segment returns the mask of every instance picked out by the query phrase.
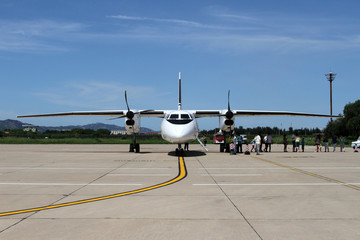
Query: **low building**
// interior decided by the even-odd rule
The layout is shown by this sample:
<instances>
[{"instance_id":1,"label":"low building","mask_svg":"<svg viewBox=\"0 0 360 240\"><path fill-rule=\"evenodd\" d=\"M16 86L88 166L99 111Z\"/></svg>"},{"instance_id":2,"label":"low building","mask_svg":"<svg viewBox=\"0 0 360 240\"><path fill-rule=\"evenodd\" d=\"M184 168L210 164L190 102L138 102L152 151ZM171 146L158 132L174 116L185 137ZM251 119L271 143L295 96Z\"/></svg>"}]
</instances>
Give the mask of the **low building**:
<instances>
[{"instance_id":1,"label":"low building","mask_svg":"<svg viewBox=\"0 0 360 240\"><path fill-rule=\"evenodd\" d=\"M110 135L127 135L128 134L126 130L112 130L110 133Z\"/></svg>"}]
</instances>

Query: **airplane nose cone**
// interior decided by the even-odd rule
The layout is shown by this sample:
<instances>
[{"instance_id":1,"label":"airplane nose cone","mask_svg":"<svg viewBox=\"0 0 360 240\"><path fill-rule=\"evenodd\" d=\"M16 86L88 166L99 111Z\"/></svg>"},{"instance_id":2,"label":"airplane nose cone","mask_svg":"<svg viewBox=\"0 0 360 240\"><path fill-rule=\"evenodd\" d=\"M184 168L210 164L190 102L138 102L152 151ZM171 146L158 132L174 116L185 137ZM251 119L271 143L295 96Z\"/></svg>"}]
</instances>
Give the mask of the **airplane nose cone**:
<instances>
[{"instance_id":1,"label":"airplane nose cone","mask_svg":"<svg viewBox=\"0 0 360 240\"><path fill-rule=\"evenodd\" d=\"M173 143L184 143L189 142L195 140L197 136L197 132L198 132L195 124L191 123L183 125L170 124L170 123L165 120L166 121L162 123L161 130L162 137L166 140Z\"/></svg>"}]
</instances>

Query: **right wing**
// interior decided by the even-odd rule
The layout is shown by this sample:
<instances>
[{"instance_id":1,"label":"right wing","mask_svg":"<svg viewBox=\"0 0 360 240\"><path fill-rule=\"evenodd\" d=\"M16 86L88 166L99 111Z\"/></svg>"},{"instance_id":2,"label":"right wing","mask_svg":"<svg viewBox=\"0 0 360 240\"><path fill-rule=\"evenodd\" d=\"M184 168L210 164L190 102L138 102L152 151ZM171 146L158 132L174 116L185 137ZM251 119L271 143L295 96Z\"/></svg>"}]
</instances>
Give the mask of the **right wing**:
<instances>
[{"instance_id":1,"label":"right wing","mask_svg":"<svg viewBox=\"0 0 360 240\"><path fill-rule=\"evenodd\" d=\"M17 118L24 118L43 117L54 117L75 116L96 116L117 117L125 117L127 112L127 110L105 110L103 111L79 111L69 112L55 113L45 114L27 115L17 116ZM140 110L134 112L140 114L140 116L147 117L163 117L166 111L162 110Z\"/></svg>"}]
</instances>

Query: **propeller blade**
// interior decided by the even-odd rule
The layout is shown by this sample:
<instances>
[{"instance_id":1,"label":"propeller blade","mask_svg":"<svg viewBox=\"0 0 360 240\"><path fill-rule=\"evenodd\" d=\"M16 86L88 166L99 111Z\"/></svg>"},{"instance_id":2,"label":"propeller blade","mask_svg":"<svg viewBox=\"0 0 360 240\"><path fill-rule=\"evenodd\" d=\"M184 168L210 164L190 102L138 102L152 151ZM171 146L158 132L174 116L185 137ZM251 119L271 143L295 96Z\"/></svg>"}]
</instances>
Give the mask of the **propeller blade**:
<instances>
[{"instance_id":1,"label":"propeller blade","mask_svg":"<svg viewBox=\"0 0 360 240\"><path fill-rule=\"evenodd\" d=\"M234 115L230 108L230 90L228 90L228 110L225 115L227 119L231 119L233 116Z\"/></svg>"},{"instance_id":2,"label":"propeller blade","mask_svg":"<svg viewBox=\"0 0 360 240\"><path fill-rule=\"evenodd\" d=\"M126 116L121 116L119 117L109 118L105 120L114 120L124 118Z\"/></svg>"},{"instance_id":3,"label":"propeller blade","mask_svg":"<svg viewBox=\"0 0 360 240\"><path fill-rule=\"evenodd\" d=\"M146 110L144 110L137 112L141 114L142 113L152 112L156 110L150 109Z\"/></svg>"},{"instance_id":4,"label":"propeller blade","mask_svg":"<svg viewBox=\"0 0 360 240\"><path fill-rule=\"evenodd\" d=\"M125 101L127 106L128 112L127 110L126 116L127 118L132 119L134 116L134 112L130 110L128 103L127 97L127 93L125 90Z\"/></svg>"},{"instance_id":5,"label":"propeller blade","mask_svg":"<svg viewBox=\"0 0 360 240\"><path fill-rule=\"evenodd\" d=\"M228 90L228 111L232 111L230 109L230 90Z\"/></svg>"},{"instance_id":6,"label":"propeller blade","mask_svg":"<svg viewBox=\"0 0 360 240\"><path fill-rule=\"evenodd\" d=\"M128 111L130 111L129 104L128 106L127 93L125 89L125 99Z\"/></svg>"}]
</instances>

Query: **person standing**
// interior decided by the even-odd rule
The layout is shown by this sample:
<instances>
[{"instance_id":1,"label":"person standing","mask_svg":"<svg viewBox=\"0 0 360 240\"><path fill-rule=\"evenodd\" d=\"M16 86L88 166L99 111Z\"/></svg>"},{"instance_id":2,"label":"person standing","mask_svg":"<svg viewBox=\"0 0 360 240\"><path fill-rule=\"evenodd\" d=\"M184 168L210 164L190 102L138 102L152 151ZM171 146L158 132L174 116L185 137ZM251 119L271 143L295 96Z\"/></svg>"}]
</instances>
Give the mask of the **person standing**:
<instances>
[{"instance_id":1,"label":"person standing","mask_svg":"<svg viewBox=\"0 0 360 240\"><path fill-rule=\"evenodd\" d=\"M287 147L288 143L286 134L284 134L283 137L284 151L285 152L287 152Z\"/></svg>"},{"instance_id":2,"label":"person standing","mask_svg":"<svg viewBox=\"0 0 360 240\"><path fill-rule=\"evenodd\" d=\"M207 142L207 137L205 133L203 136L203 138L202 136L204 146L206 146Z\"/></svg>"},{"instance_id":3,"label":"person standing","mask_svg":"<svg viewBox=\"0 0 360 240\"><path fill-rule=\"evenodd\" d=\"M300 145L300 140L301 138L297 135L296 134L295 141L296 152L300 152L300 147L299 149Z\"/></svg>"},{"instance_id":4,"label":"person standing","mask_svg":"<svg viewBox=\"0 0 360 240\"><path fill-rule=\"evenodd\" d=\"M272 137L269 133L267 137L268 147L268 151L271 152Z\"/></svg>"},{"instance_id":5,"label":"person standing","mask_svg":"<svg viewBox=\"0 0 360 240\"><path fill-rule=\"evenodd\" d=\"M302 138L301 147L302 145L302 152L304 152L305 148L305 140L306 139Z\"/></svg>"},{"instance_id":6,"label":"person standing","mask_svg":"<svg viewBox=\"0 0 360 240\"><path fill-rule=\"evenodd\" d=\"M324 152L329 152L329 149L328 138L325 134L323 138L323 139L325 150Z\"/></svg>"},{"instance_id":7,"label":"person standing","mask_svg":"<svg viewBox=\"0 0 360 240\"><path fill-rule=\"evenodd\" d=\"M345 152L344 141L344 137L342 136L340 136L340 150L341 152Z\"/></svg>"},{"instance_id":8,"label":"person standing","mask_svg":"<svg viewBox=\"0 0 360 240\"><path fill-rule=\"evenodd\" d=\"M265 145L264 152L267 152L268 148L268 135L267 133L264 137L264 141Z\"/></svg>"},{"instance_id":9,"label":"person standing","mask_svg":"<svg viewBox=\"0 0 360 240\"><path fill-rule=\"evenodd\" d=\"M315 141L315 145L316 147L315 151L318 152L319 152L319 149L321 151L320 145L321 143L320 144L321 139L320 141L320 135L317 135Z\"/></svg>"},{"instance_id":10,"label":"person standing","mask_svg":"<svg viewBox=\"0 0 360 240\"><path fill-rule=\"evenodd\" d=\"M189 151L189 143L185 143L184 146L184 150Z\"/></svg>"},{"instance_id":11,"label":"person standing","mask_svg":"<svg viewBox=\"0 0 360 240\"><path fill-rule=\"evenodd\" d=\"M230 144L230 155L236 155L236 150L234 140L232 140Z\"/></svg>"},{"instance_id":12,"label":"person standing","mask_svg":"<svg viewBox=\"0 0 360 240\"><path fill-rule=\"evenodd\" d=\"M259 134L257 134L254 139L255 143L255 146L257 155L259 155L261 143L261 138Z\"/></svg>"},{"instance_id":13,"label":"person standing","mask_svg":"<svg viewBox=\"0 0 360 240\"><path fill-rule=\"evenodd\" d=\"M252 146L251 153L254 149L256 152L255 143L255 137L252 141Z\"/></svg>"},{"instance_id":14,"label":"person standing","mask_svg":"<svg viewBox=\"0 0 360 240\"><path fill-rule=\"evenodd\" d=\"M292 140L293 148L293 152L295 152L295 146L296 148L295 143L295 136L296 138L295 134L292 134Z\"/></svg>"},{"instance_id":15,"label":"person standing","mask_svg":"<svg viewBox=\"0 0 360 240\"><path fill-rule=\"evenodd\" d=\"M337 136L334 136L332 139L333 148L333 152L336 152L336 148L337 142L338 141Z\"/></svg>"},{"instance_id":16,"label":"person standing","mask_svg":"<svg viewBox=\"0 0 360 240\"><path fill-rule=\"evenodd\" d=\"M241 135L237 138L238 142L239 153L243 153L242 148L243 137Z\"/></svg>"},{"instance_id":17,"label":"person standing","mask_svg":"<svg viewBox=\"0 0 360 240\"><path fill-rule=\"evenodd\" d=\"M237 151L237 142L238 144L236 135L235 133L233 138L234 148L234 152L236 155Z\"/></svg>"}]
</instances>

